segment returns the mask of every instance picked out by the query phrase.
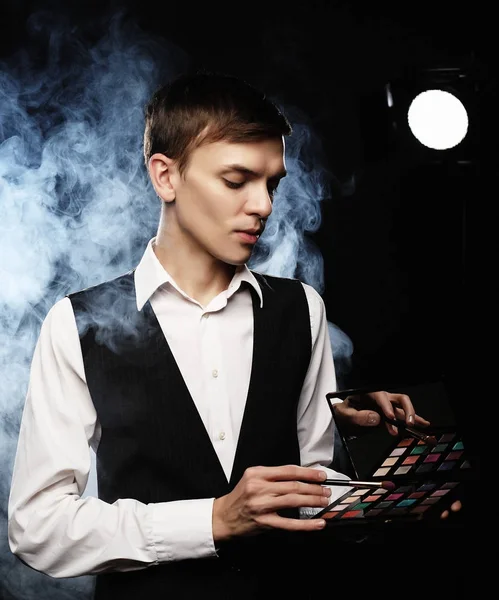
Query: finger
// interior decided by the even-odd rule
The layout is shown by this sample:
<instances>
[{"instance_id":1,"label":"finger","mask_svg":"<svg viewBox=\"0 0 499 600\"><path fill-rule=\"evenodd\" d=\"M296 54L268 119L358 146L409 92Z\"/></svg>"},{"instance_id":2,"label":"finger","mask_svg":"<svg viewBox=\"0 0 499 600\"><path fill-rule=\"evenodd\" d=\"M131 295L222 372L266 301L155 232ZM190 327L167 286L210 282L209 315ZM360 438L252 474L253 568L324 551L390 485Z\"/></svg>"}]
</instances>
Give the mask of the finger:
<instances>
[{"instance_id":1,"label":"finger","mask_svg":"<svg viewBox=\"0 0 499 600\"><path fill-rule=\"evenodd\" d=\"M447 519L450 515L451 512L457 512L461 510L462 506L462 505L461 501L457 500L458 501L455 501L451 504L450 509L447 509L442 512L440 518L443 519Z\"/></svg>"},{"instance_id":2,"label":"finger","mask_svg":"<svg viewBox=\"0 0 499 600\"><path fill-rule=\"evenodd\" d=\"M325 470L295 465L284 465L276 467L268 467L260 466L247 468L244 475L245 479L252 478L256 478L263 479L267 481L309 481L315 483L319 483L327 478Z\"/></svg>"},{"instance_id":3,"label":"finger","mask_svg":"<svg viewBox=\"0 0 499 600\"><path fill-rule=\"evenodd\" d=\"M387 422L385 422L385 426L387 430L390 434L394 436L398 435L399 432L397 427Z\"/></svg>"},{"instance_id":4,"label":"finger","mask_svg":"<svg viewBox=\"0 0 499 600\"><path fill-rule=\"evenodd\" d=\"M285 530L290 531L315 531L323 529L326 524L326 520L319 518L314 519L312 518L301 519L295 518L297 519L283 517L275 513L270 513L262 516L259 522L260 525L265 527Z\"/></svg>"},{"instance_id":5,"label":"finger","mask_svg":"<svg viewBox=\"0 0 499 600\"><path fill-rule=\"evenodd\" d=\"M290 494L296 494L309 496L313 495L321 497L328 497L332 494L330 488L323 485L296 481L289 481L284 482L275 482L271 484L272 488L268 488L267 493L278 495L280 496Z\"/></svg>"},{"instance_id":6,"label":"finger","mask_svg":"<svg viewBox=\"0 0 499 600\"><path fill-rule=\"evenodd\" d=\"M368 394L381 410L386 417L393 419L395 418L395 414L394 409L390 400L390 396L395 396L394 394L390 394L385 391L376 391Z\"/></svg>"},{"instance_id":7,"label":"finger","mask_svg":"<svg viewBox=\"0 0 499 600\"><path fill-rule=\"evenodd\" d=\"M292 493L281 495L267 494L254 497L247 504L249 510L252 515L260 515L278 511L283 509L309 507L316 508L325 508L330 502L329 497L325 495L301 494Z\"/></svg>"},{"instance_id":8,"label":"finger","mask_svg":"<svg viewBox=\"0 0 499 600\"><path fill-rule=\"evenodd\" d=\"M364 410L353 408L345 402L343 403L339 403L336 407L335 413L343 420L347 420L350 425L362 427L367 426L377 426L380 422L380 416L375 410Z\"/></svg>"},{"instance_id":9,"label":"finger","mask_svg":"<svg viewBox=\"0 0 499 600\"><path fill-rule=\"evenodd\" d=\"M431 425L431 422L423 417L417 414L415 414L415 423L416 425L424 427L429 427L427 426Z\"/></svg>"},{"instance_id":10,"label":"finger","mask_svg":"<svg viewBox=\"0 0 499 600\"><path fill-rule=\"evenodd\" d=\"M430 421L424 418L417 414L414 414L414 425L422 427L428 427L431 423ZM406 414L402 408L398 407L394 407L396 416L397 419L406 421Z\"/></svg>"},{"instance_id":11,"label":"finger","mask_svg":"<svg viewBox=\"0 0 499 600\"><path fill-rule=\"evenodd\" d=\"M412 403L409 396L405 394L400 394L389 394L389 399L390 403L396 404L398 408L404 412L402 417L408 425L414 425L415 423L416 412Z\"/></svg>"},{"instance_id":12,"label":"finger","mask_svg":"<svg viewBox=\"0 0 499 600\"><path fill-rule=\"evenodd\" d=\"M344 401L334 404L334 410L336 415L345 420L350 420L354 419L358 411L358 409L349 404L348 399Z\"/></svg>"},{"instance_id":13,"label":"finger","mask_svg":"<svg viewBox=\"0 0 499 600\"><path fill-rule=\"evenodd\" d=\"M380 415L376 412L371 410L360 410L355 412L355 413L351 418L353 424L362 427L373 427L379 425L381 419Z\"/></svg>"},{"instance_id":14,"label":"finger","mask_svg":"<svg viewBox=\"0 0 499 600\"><path fill-rule=\"evenodd\" d=\"M415 412L413 408L412 403L407 395L403 394L389 393L381 390L376 392L371 392L369 395L376 403L386 417L390 419L398 418L405 421L408 424L414 424L415 418ZM385 426L388 432L392 435L397 435L398 431L397 427L385 421Z\"/></svg>"}]
</instances>

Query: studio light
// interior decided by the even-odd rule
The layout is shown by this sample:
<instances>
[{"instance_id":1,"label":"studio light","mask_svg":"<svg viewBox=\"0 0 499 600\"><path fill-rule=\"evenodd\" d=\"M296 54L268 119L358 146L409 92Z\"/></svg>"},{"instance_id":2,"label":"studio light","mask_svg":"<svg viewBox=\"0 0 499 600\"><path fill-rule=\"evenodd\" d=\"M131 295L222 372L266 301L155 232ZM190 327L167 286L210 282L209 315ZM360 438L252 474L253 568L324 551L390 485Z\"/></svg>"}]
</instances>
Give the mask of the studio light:
<instances>
[{"instance_id":1,"label":"studio light","mask_svg":"<svg viewBox=\"0 0 499 600\"><path fill-rule=\"evenodd\" d=\"M385 160L406 161L414 164L470 166L478 164L481 159L481 133L483 118L480 108L483 95L483 88L486 83L486 74L478 61L473 55L456 58L451 64L417 65L395 71L382 83L361 93L358 103L359 111L359 128L362 138L364 160L371 163Z\"/></svg>"},{"instance_id":2,"label":"studio light","mask_svg":"<svg viewBox=\"0 0 499 600\"><path fill-rule=\"evenodd\" d=\"M439 89L429 89L418 94L411 102L407 113L408 125L414 136L426 147L438 150L445 150L456 147L467 135L469 121L467 110L459 98L450 92Z\"/></svg>"}]
</instances>

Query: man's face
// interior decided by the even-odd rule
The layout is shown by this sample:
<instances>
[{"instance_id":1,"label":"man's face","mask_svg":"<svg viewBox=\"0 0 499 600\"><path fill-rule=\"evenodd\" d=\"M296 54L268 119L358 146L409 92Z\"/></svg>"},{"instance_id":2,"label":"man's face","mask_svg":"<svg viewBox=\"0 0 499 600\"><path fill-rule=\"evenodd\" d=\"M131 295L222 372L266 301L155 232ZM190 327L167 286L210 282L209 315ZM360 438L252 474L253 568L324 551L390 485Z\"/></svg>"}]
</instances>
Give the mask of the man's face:
<instances>
[{"instance_id":1,"label":"man's face","mask_svg":"<svg viewBox=\"0 0 499 600\"><path fill-rule=\"evenodd\" d=\"M232 143L224 141L208 143L197 148L191 153L187 168L181 176L174 167L171 178L175 191L175 218L178 236L196 255L199 251L227 264L240 265L248 261L262 228L262 219L267 219L271 215L273 195L280 179L285 175L284 146L283 138L246 143Z\"/></svg>"}]
</instances>

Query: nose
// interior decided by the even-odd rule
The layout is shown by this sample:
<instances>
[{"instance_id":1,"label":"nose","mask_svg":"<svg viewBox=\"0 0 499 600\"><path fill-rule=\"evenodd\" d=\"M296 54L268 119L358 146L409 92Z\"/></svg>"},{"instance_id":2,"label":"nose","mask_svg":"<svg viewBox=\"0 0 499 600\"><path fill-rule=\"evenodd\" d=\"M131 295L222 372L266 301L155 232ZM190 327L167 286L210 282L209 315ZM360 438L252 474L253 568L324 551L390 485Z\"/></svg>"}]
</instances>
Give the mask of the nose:
<instances>
[{"instance_id":1,"label":"nose","mask_svg":"<svg viewBox=\"0 0 499 600\"><path fill-rule=\"evenodd\" d=\"M256 215L262 219L267 219L270 215L272 211L272 197L267 188L266 185L256 187L253 189L246 203L246 213L252 215Z\"/></svg>"}]
</instances>

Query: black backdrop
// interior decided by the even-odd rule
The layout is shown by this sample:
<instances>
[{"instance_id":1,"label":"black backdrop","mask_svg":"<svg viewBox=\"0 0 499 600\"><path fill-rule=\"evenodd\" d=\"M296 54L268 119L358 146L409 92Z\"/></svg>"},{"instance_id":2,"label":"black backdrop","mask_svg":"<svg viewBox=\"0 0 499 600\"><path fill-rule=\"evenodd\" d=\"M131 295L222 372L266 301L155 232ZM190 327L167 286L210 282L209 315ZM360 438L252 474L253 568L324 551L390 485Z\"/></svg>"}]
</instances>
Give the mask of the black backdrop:
<instances>
[{"instance_id":1,"label":"black backdrop","mask_svg":"<svg viewBox=\"0 0 499 600\"><path fill-rule=\"evenodd\" d=\"M143 29L180 45L199 66L236 73L276 94L303 110L322 141L327 167L337 179L331 200L323 202L322 227L312 236L324 256L327 317L348 335L354 344L353 362L344 382L347 386L371 385L420 384L446 378L458 419L476 450L480 448L480 421L490 408L482 379L489 347L480 333L490 331L486 300L494 266L485 229L494 212L494 197L497 186L497 120L494 113L497 103L497 54L492 10L486 2L474 2L462 7L456 2L418 2L412 8L405 2L311 2L296 4L279 2L213 3L122 1L33 2L18 0L2 1L0 8L0 60L25 45L27 17L42 6L68 15L76 22L91 22L100 15L124 8ZM465 67L473 108L471 138L461 147L441 160L387 125L383 86L390 81L410 83L423 67ZM472 510L464 511L473 519Z\"/></svg>"}]
</instances>

